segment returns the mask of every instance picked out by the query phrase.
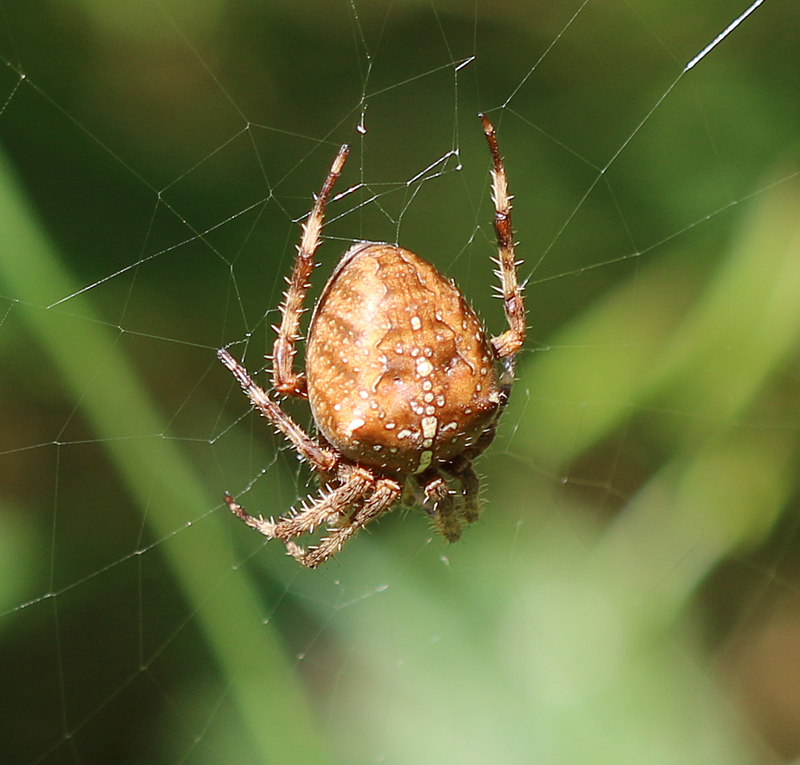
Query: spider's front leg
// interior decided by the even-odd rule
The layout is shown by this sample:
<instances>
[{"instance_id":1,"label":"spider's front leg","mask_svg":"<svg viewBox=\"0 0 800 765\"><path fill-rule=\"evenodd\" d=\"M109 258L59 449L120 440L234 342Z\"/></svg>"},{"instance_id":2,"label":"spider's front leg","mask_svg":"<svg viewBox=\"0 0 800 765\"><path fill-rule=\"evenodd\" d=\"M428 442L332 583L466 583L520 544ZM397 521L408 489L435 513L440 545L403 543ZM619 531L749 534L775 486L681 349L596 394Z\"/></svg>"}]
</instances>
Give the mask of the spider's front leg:
<instances>
[{"instance_id":1,"label":"spider's front leg","mask_svg":"<svg viewBox=\"0 0 800 765\"><path fill-rule=\"evenodd\" d=\"M315 198L313 209L302 227L302 235L289 284L280 308L281 322L273 348L273 370L272 377L274 389L284 395L307 397L306 376L293 370L293 360L296 353L295 345L299 337L299 324L305 296L310 285L309 279L314 267L314 255L320 243L325 206L336 180L342 171L349 149L346 144L341 146L320 192Z\"/></svg>"},{"instance_id":2,"label":"spider's front leg","mask_svg":"<svg viewBox=\"0 0 800 765\"><path fill-rule=\"evenodd\" d=\"M514 368L514 357L524 343L526 331L526 321L524 303L517 276L517 265L511 220L511 197L508 190L507 174L499 150L494 127L484 114L479 114L493 159L492 178L492 198L495 208L494 224L498 247L498 256L495 260L499 268L495 273L501 280L500 293L502 297L509 329L491 340L498 357L506 360L504 367L503 384L509 386L513 382Z\"/></svg>"}]
</instances>

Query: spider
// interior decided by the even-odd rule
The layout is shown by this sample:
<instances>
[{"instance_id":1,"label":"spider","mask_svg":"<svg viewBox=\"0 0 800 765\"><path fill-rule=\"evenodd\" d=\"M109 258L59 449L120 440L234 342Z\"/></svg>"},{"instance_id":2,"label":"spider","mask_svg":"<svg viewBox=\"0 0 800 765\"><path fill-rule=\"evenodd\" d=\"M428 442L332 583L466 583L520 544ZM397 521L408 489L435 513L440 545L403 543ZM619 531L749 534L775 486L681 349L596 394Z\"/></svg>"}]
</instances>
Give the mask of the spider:
<instances>
[{"instance_id":1,"label":"spider","mask_svg":"<svg viewBox=\"0 0 800 765\"><path fill-rule=\"evenodd\" d=\"M491 173L498 255L495 261L509 329L491 339L455 284L414 253L390 243L357 242L345 252L325 286L314 309L307 335L305 372L293 370L303 305L321 236L325 206L350 150L342 145L305 223L288 287L280 307L281 319L273 349L272 385L277 394L308 399L317 434L314 439L295 423L225 348L217 354L236 379L254 407L264 415L318 475L322 487L318 495L277 520L251 516L226 492L225 501L232 513L265 536L282 540L289 554L304 566L314 568L336 553L360 529L400 501L411 505L415 498L428 512L437 530L451 543L460 538L463 522L471 524L479 518L479 480L471 462L492 443L499 418L507 402L514 377L515 356L525 340L525 308L517 278L506 171L498 149L495 130L486 116L479 114L494 164ZM325 525L328 531L316 545L305 549L292 541ZM447 476L460 486L459 498L449 487Z\"/></svg>"}]
</instances>

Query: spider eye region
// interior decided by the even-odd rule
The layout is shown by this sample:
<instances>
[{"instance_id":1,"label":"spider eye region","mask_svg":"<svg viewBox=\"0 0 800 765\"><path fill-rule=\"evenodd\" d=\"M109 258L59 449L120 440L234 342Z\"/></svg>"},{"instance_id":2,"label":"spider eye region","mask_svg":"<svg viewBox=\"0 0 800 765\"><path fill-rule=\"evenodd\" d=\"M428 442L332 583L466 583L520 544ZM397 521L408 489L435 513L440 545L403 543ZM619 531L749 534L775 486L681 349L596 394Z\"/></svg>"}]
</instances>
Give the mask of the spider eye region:
<instances>
[{"instance_id":1,"label":"spider eye region","mask_svg":"<svg viewBox=\"0 0 800 765\"><path fill-rule=\"evenodd\" d=\"M431 265L408 250L389 244L357 244L345 253L325 287L315 309L308 335L306 365L309 402L317 428L330 444L348 459L395 473L417 473L446 462L470 449L498 415L501 396L494 351L478 318L456 286Z\"/></svg>"}]
</instances>

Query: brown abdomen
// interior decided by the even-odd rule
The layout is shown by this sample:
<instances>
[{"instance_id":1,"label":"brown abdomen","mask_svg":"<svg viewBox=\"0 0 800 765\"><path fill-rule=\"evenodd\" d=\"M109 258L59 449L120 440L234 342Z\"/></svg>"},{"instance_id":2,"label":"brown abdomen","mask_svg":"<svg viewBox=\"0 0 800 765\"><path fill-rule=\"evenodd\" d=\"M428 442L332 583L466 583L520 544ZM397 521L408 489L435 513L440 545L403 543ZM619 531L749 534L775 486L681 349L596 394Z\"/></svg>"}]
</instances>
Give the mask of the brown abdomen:
<instances>
[{"instance_id":1,"label":"brown abdomen","mask_svg":"<svg viewBox=\"0 0 800 765\"><path fill-rule=\"evenodd\" d=\"M392 472L414 473L447 461L470 447L495 416L500 398L493 350L479 321L456 287L429 264L407 249L384 244L358 244L346 252L326 285L312 317L307 345L306 362L309 401L318 427L324 437L347 458Z\"/></svg>"}]
</instances>

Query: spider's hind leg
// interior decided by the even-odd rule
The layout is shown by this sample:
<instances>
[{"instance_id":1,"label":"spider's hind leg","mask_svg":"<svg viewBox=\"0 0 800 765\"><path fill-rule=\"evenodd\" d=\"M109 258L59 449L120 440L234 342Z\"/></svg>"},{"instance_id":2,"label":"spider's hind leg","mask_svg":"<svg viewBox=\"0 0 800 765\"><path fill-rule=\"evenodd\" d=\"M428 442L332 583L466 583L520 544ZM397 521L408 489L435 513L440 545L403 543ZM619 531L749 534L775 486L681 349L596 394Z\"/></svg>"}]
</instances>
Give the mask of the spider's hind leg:
<instances>
[{"instance_id":1,"label":"spider's hind leg","mask_svg":"<svg viewBox=\"0 0 800 765\"><path fill-rule=\"evenodd\" d=\"M342 549L347 540L360 529L379 515L392 507L400 495L402 488L399 482L390 478L378 478L374 484L374 489L352 516L340 525L330 529L328 536L321 540L317 546L305 550L291 541L286 543L287 550L298 562L307 567L314 568Z\"/></svg>"},{"instance_id":2,"label":"spider's hind leg","mask_svg":"<svg viewBox=\"0 0 800 765\"><path fill-rule=\"evenodd\" d=\"M301 507L298 512L281 517L277 520L251 516L226 493L225 500L232 512L250 526L269 538L277 538L286 542L305 533L310 533L322 525L345 514L348 509L362 498L374 486L375 478L366 468L351 468L341 477L342 483L334 488L324 487L317 497Z\"/></svg>"}]
</instances>

